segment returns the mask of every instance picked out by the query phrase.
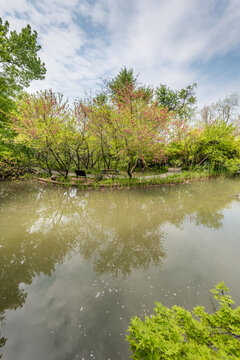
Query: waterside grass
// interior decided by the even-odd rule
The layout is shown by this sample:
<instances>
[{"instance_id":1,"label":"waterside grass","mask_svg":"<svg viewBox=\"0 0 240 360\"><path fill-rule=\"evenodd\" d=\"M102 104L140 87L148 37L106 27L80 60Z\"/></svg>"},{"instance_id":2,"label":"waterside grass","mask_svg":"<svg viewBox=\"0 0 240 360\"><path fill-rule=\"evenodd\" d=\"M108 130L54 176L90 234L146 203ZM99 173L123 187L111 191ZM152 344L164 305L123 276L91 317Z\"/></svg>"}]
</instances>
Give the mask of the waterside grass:
<instances>
[{"instance_id":1,"label":"waterside grass","mask_svg":"<svg viewBox=\"0 0 240 360\"><path fill-rule=\"evenodd\" d=\"M147 176L129 178L117 177L113 179L111 178L105 179L89 178L85 180L77 180L73 178L60 178L54 181L49 178L44 178L34 177L34 179L46 184L64 186L69 187L73 186L83 190L88 190L95 189L95 190L108 188L113 189L140 188L145 188L165 185L184 184L196 181L206 180L212 178L223 178L233 176L226 172L220 172L211 170L203 169L205 170L183 171L180 173L166 175L165 177L160 176L146 177Z\"/></svg>"}]
</instances>

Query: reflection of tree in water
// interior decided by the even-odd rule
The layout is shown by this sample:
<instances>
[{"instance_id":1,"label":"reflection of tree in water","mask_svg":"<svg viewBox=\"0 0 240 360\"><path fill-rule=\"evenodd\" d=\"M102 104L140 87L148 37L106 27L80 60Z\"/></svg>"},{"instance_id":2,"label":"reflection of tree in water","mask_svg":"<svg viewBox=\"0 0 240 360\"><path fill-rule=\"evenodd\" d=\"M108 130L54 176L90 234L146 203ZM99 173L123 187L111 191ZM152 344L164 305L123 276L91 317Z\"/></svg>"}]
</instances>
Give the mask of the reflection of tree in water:
<instances>
[{"instance_id":1,"label":"reflection of tree in water","mask_svg":"<svg viewBox=\"0 0 240 360\"><path fill-rule=\"evenodd\" d=\"M5 337L0 337L0 348L4 346L7 340ZM2 323L3 323L5 319L3 313L0 313L0 326L1 324ZM0 358L2 358L1 352L0 354ZM1 336L1 332L0 334Z\"/></svg>"},{"instance_id":2,"label":"reflection of tree in water","mask_svg":"<svg viewBox=\"0 0 240 360\"><path fill-rule=\"evenodd\" d=\"M231 195L237 191L220 183L212 182L186 186L169 187L144 191L100 192L85 193L67 189L12 186L2 186L0 210L0 226L2 235L0 253L0 312L3 318L6 309L16 309L24 304L27 294L20 288L20 284L31 284L33 277L40 274L50 275L55 269L56 264L62 263L67 256L71 256L73 252L80 253L84 259L93 261L95 271L102 273L110 273L115 276L125 276L130 273L133 268L146 268L151 265L159 265L165 255L162 243L164 235L161 229L162 225L169 223L181 228L184 221L188 219L196 224L219 229L223 218L222 211L232 200ZM5 340L3 337L0 341L0 346L4 346ZM219 193L223 198L219 202Z\"/></svg>"}]
</instances>

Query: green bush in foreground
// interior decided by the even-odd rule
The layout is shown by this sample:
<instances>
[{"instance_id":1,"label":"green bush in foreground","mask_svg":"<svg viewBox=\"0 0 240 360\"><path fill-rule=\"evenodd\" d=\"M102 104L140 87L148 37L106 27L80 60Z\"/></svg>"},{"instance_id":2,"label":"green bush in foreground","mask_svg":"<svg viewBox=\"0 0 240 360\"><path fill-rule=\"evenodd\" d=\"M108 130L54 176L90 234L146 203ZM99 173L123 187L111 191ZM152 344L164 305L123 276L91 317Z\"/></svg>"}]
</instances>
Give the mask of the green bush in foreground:
<instances>
[{"instance_id":1,"label":"green bush in foreground","mask_svg":"<svg viewBox=\"0 0 240 360\"><path fill-rule=\"evenodd\" d=\"M195 307L192 313L179 306L174 306L170 309L165 307L161 303L156 303L155 315L148 317L143 321L137 317L132 318L128 331L130 335L127 338L133 352L133 359L155 360L164 359L172 359L176 360L181 359L195 360L202 359L206 360L211 359L240 359L240 307L233 309L231 305L235 303L228 294L228 289L222 281L211 291L218 302L219 308L215 313L211 314L206 313L203 306L199 306Z\"/></svg>"}]
</instances>

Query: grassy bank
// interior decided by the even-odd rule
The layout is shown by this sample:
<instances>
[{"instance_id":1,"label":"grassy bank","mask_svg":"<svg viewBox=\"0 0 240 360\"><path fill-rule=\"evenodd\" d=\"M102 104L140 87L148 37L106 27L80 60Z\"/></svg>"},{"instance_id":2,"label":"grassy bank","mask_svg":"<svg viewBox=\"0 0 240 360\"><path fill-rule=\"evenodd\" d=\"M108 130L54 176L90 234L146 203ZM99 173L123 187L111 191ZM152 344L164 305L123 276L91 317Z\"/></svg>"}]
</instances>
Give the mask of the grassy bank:
<instances>
[{"instance_id":1,"label":"grassy bank","mask_svg":"<svg viewBox=\"0 0 240 360\"><path fill-rule=\"evenodd\" d=\"M43 183L54 185L69 186L69 187L73 186L82 189L99 189L108 188L113 189L136 188L146 188L156 186L166 185L170 185L193 182L194 181L206 180L210 178L221 178L233 176L231 174L224 172L218 172L210 170L202 170L200 171L183 171L183 172L170 175L166 175L166 177L157 176L149 177L145 176L141 177L127 178L122 178L122 177L111 179L112 178L105 179L89 178L81 180L74 178L60 178L54 181L49 178L43 177L34 177L34 179Z\"/></svg>"}]
</instances>

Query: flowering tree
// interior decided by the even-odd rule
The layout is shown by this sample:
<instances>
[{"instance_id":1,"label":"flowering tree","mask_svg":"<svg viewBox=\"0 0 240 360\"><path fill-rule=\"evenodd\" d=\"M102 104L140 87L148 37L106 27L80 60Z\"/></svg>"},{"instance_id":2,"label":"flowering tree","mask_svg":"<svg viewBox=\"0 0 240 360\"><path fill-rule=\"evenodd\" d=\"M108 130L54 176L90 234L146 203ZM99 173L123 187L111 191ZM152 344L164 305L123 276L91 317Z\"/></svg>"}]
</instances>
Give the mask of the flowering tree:
<instances>
[{"instance_id":1,"label":"flowering tree","mask_svg":"<svg viewBox=\"0 0 240 360\"><path fill-rule=\"evenodd\" d=\"M132 84L125 84L125 86L117 91L115 96L112 101L112 105L103 104L95 106L94 104L87 106L82 104L82 109L88 116L90 125L96 136L104 138L109 148L109 152L114 158L119 160L121 164L126 170L130 178L132 178L132 174L138 163L142 163L144 168L154 162L159 163L164 157L164 152L165 146L175 138L184 128L184 123L179 117L175 117L173 113L169 112L167 108L160 108L158 102L151 100L151 97L147 98L145 93L141 88L136 90Z\"/></svg>"},{"instance_id":2,"label":"flowering tree","mask_svg":"<svg viewBox=\"0 0 240 360\"><path fill-rule=\"evenodd\" d=\"M73 117L67 101L64 101L62 95L53 93L51 90L39 92L33 95L24 94L17 104L17 111L12 113L12 127L18 134L18 140L26 144L35 151L38 161L51 172L52 166L62 174L67 177L74 154L73 147L78 145L79 137L76 131L76 118Z\"/></svg>"},{"instance_id":3,"label":"flowering tree","mask_svg":"<svg viewBox=\"0 0 240 360\"><path fill-rule=\"evenodd\" d=\"M98 142L98 138L93 134L89 125L89 119L86 112L83 111L81 101L76 101L74 104L74 111L73 109L77 133L78 133L77 143L74 147L75 155L73 160L78 169L82 167L89 169L93 168L99 160L101 151Z\"/></svg>"}]
</instances>

